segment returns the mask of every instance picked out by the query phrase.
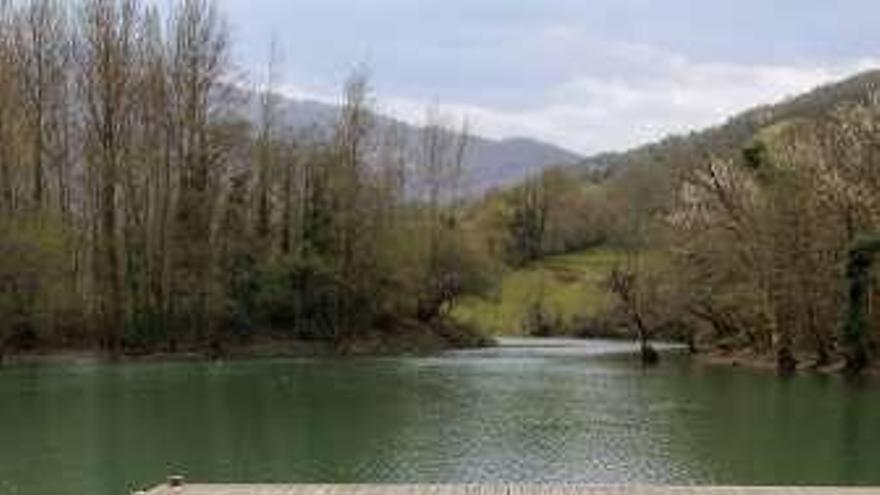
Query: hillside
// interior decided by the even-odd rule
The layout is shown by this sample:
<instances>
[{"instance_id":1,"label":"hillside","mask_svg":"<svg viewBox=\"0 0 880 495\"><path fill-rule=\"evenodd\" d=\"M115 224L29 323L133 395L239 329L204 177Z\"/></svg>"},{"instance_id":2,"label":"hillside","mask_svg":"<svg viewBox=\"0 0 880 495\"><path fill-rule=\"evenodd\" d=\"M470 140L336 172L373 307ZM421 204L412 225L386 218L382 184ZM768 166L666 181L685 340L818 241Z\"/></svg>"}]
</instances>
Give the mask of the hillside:
<instances>
[{"instance_id":1,"label":"hillside","mask_svg":"<svg viewBox=\"0 0 880 495\"><path fill-rule=\"evenodd\" d=\"M679 163L702 159L709 152L722 155L738 151L763 128L796 118L812 118L828 114L840 104L864 102L874 99L880 90L880 70L873 70L858 74L845 80L819 87L802 95L798 95L776 104L759 106L732 117L721 125L684 135L677 135L624 152L599 154L589 157L575 167L579 171L605 170L609 171L643 163Z\"/></svg>"},{"instance_id":2,"label":"hillside","mask_svg":"<svg viewBox=\"0 0 880 495\"><path fill-rule=\"evenodd\" d=\"M535 173L552 166L571 166L583 162L583 156L549 143L526 137L516 137L504 139L492 139L479 136L479 128L475 128L464 161L464 166L467 176L466 183L470 194L478 195L490 189L516 183ZM279 102L282 124L298 132L309 130L320 132L327 131L339 118L339 108L333 105L311 100L281 98ZM378 129L394 126L401 134L404 141L413 149L417 146L420 127L378 113L375 117ZM255 120L258 113L258 98L248 98L252 103L250 114Z\"/></svg>"},{"instance_id":3,"label":"hillside","mask_svg":"<svg viewBox=\"0 0 880 495\"><path fill-rule=\"evenodd\" d=\"M582 330L586 323L606 314L612 307L612 297L601 286L613 267L622 260L623 254L613 250L600 249L582 251L549 257L518 269L508 269L502 276L497 292L490 297L481 298L473 297L467 298L455 311L454 316L465 324L472 325L494 335L520 335L529 333L528 323L529 313L539 308L542 317L559 333Z\"/></svg>"}]
</instances>

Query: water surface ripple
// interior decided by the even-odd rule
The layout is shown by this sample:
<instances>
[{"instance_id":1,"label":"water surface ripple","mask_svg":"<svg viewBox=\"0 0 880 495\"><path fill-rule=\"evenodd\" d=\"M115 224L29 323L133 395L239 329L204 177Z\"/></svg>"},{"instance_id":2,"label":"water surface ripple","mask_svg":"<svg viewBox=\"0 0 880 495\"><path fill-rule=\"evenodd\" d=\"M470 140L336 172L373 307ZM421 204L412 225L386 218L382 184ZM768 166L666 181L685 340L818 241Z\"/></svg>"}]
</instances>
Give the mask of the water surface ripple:
<instances>
[{"instance_id":1,"label":"water surface ripple","mask_svg":"<svg viewBox=\"0 0 880 495\"><path fill-rule=\"evenodd\" d=\"M643 371L629 342L513 339L494 349L458 352L428 358L306 359L212 363L163 363L110 365L95 363L17 367L0 370L0 494L120 494L163 480L168 473L185 473L189 479L222 482L550 482L712 484L880 484L880 388L876 382L851 384L838 377L804 376L781 380L769 373L698 366L679 350L667 350L660 367Z\"/></svg>"}]
</instances>

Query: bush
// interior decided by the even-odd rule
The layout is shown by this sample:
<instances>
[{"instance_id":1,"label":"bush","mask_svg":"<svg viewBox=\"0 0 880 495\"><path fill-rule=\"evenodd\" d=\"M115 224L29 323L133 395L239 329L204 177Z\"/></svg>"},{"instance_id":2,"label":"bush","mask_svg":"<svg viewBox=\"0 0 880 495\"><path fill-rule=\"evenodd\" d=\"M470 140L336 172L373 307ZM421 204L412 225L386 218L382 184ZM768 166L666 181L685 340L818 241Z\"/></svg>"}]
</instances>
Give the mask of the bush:
<instances>
[{"instance_id":1,"label":"bush","mask_svg":"<svg viewBox=\"0 0 880 495\"><path fill-rule=\"evenodd\" d=\"M14 221L5 220L0 227L0 348L31 349L44 342L53 343L63 339L62 331L72 331L69 326L72 321L81 325L80 302L75 300L73 288L75 281L74 274L69 267L68 261L72 255L72 246L60 223L42 216L19 218Z\"/></svg>"}]
</instances>

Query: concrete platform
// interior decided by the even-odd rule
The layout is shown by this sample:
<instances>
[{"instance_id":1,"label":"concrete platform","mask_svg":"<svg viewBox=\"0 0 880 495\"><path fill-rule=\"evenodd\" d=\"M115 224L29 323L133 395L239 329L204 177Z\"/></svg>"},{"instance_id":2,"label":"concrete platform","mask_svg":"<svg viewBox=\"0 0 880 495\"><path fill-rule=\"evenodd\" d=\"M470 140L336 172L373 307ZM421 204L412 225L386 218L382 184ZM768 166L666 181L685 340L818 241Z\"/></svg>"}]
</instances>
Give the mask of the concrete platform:
<instances>
[{"instance_id":1,"label":"concrete platform","mask_svg":"<svg viewBox=\"0 0 880 495\"><path fill-rule=\"evenodd\" d=\"M575 484L536 484L438 485L274 485L222 484L184 484L175 488L167 484L148 490L147 495L693 495L697 494L718 495L880 495L880 487L851 488L847 487L670 487L648 486L610 486Z\"/></svg>"}]
</instances>

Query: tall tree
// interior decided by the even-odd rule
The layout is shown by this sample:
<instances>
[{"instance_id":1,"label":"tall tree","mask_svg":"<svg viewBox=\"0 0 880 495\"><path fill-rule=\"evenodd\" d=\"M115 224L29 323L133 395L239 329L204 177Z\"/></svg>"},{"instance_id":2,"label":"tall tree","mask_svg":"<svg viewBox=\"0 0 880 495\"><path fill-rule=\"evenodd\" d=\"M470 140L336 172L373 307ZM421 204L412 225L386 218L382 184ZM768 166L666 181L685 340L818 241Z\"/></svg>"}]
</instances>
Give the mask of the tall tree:
<instances>
[{"instance_id":1,"label":"tall tree","mask_svg":"<svg viewBox=\"0 0 880 495\"><path fill-rule=\"evenodd\" d=\"M62 113L67 106L66 97L68 55L69 41L65 9L57 0L34 0L25 5L21 13L22 19L17 24L15 39L24 92L24 114L29 136L30 165L32 169L31 200L34 208L39 209L44 205L47 182L47 163L53 156L52 147L57 146L63 127Z\"/></svg>"},{"instance_id":2,"label":"tall tree","mask_svg":"<svg viewBox=\"0 0 880 495\"><path fill-rule=\"evenodd\" d=\"M219 130L212 125L213 119L220 117L226 109L220 80L228 68L228 43L227 30L215 3L204 0L186 0L180 3L173 15L170 37L170 98L172 111L174 150L173 156L179 175L175 217L173 254L175 275L171 297L177 307L170 310L187 328L194 329L197 342L203 340L212 332L208 314L212 311L212 278L215 261L213 247L211 243L218 198L225 174L225 148L219 140Z\"/></svg>"},{"instance_id":3,"label":"tall tree","mask_svg":"<svg viewBox=\"0 0 880 495\"><path fill-rule=\"evenodd\" d=\"M82 8L81 37L77 51L80 78L79 84L85 109L86 158L95 190L96 240L95 255L93 260L97 290L97 313L100 321L103 346L115 353L121 352L126 313L123 285L123 260L119 228L119 191L122 167L130 157L133 108L136 96L135 77L138 60L137 39L140 18L137 0L86 0Z\"/></svg>"}]
</instances>

